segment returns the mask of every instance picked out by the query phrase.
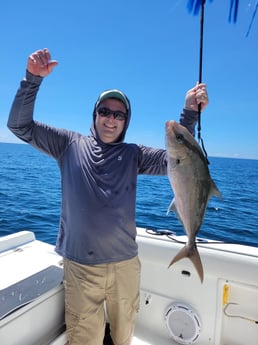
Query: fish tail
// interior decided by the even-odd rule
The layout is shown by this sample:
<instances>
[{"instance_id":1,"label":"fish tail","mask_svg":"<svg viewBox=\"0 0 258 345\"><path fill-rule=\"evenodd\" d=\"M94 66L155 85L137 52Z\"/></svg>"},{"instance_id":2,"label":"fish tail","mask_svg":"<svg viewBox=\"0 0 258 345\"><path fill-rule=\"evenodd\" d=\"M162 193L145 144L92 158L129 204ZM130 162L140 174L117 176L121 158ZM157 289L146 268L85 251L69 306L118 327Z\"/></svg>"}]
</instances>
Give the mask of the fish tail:
<instances>
[{"instance_id":1,"label":"fish tail","mask_svg":"<svg viewBox=\"0 0 258 345\"><path fill-rule=\"evenodd\" d=\"M192 251L190 256L189 257L189 258L192 262L195 267L196 270L200 278L201 282L203 282L203 268L201 260L197 247L195 246Z\"/></svg>"},{"instance_id":2,"label":"fish tail","mask_svg":"<svg viewBox=\"0 0 258 345\"><path fill-rule=\"evenodd\" d=\"M177 254L171 261L168 267L168 268L172 265L180 260L189 256L188 253L188 247L185 245Z\"/></svg>"},{"instance_id":3,"label":"fish tail","mask_svg":"<svg viewBox=\"0 0 258 345\"><path fill-rule=\"evenodd\" d=\"M192 262L200 278L201 282L203 282L203 268L202 264L198 250L196 246L192 247L187 246L189 245L185 245L177 254L172 260L169 265L168 268L173 264L184 258L188 257Z\"/></svg>"}]
</instances>

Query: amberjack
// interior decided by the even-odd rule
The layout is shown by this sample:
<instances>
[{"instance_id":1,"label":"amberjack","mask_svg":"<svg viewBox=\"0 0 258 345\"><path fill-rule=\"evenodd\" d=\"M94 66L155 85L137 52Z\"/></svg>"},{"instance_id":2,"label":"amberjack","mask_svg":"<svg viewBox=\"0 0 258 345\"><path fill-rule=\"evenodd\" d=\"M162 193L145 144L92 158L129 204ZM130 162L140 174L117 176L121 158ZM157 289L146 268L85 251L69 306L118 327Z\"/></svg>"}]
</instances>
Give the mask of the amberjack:
<instances>
[{"instance_id":1,"label":"amberjack","mask_svg":"<svg viewBox=\"0 0 258 345\"><path fill-rule=\"evenodd\" d=\"M173 210L183 225L188 238L187 242L185 245L172 260L168 267L183 258L188 257L192 262L200 278L203 283L203 268L199 253L196 244L196 236L201 226L209 199L214 195L221 197L221 194L212 179L209 172L207 159L199 145L187 128L179 124L175 121L166 121L166 139L167 161L167 170L170 183L174 193L174 197L168 209L167 214Z\"/></svg>"}]
</instances>

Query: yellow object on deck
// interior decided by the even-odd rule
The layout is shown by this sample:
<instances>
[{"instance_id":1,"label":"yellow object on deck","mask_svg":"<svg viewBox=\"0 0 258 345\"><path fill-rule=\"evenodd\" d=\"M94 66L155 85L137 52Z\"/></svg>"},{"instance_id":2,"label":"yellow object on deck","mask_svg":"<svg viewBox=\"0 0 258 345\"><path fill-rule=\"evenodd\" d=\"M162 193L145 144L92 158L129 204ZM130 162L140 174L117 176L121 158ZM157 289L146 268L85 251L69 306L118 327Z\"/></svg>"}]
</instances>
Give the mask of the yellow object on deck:
<instances>
[{"instance_id":1,"label":"yellow object on deck","mask_svg":"<svg viewBox=\"0 0 258 345\"><path fill-rule=\"evenodd\" d=\"M228 305L229 293L229 285L227 284L225 284L223 290L223 305L224 307L227 303Z\"/></svg>"}]
</instances>

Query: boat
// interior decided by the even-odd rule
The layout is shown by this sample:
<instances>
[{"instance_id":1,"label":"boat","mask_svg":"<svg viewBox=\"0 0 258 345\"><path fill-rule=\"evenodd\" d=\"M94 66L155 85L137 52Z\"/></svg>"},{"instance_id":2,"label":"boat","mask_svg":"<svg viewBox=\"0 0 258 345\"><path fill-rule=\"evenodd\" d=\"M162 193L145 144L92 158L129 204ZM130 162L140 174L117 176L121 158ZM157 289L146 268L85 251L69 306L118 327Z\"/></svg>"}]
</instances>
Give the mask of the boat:
<instances>
[{"instance_id":1,"label":"boat","mask_svg":"<svg viewBox=\"0 0 258 345\"><path fill-rule=\"evenodd\" d=\"M202 284L191 261L186 258L168 268L168 264L186 240L186 236L177 236L166 229L154 231L137 227L137 239L142 269L140 294L141 298L140 310L137 316L133 345L174 345L178 344L221 345L258 345L258 248L239 244L229 244L197 238L197 243L204 269L204 280ZM63 275L62 258L55 251L53 245L38 240L32 231L16 231L18 232L0 238L0 345L64 345L68 343L65 333Z\"/></svg>"}]
</instances>

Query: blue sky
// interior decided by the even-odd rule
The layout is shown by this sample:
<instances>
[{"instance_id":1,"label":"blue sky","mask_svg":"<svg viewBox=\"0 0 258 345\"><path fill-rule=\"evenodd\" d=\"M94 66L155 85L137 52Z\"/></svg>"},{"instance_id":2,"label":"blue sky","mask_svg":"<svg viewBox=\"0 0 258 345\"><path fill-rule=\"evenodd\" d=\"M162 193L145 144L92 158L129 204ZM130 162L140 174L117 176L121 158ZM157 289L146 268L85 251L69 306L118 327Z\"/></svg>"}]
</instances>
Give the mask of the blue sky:
<instances>
[{"instance_id":1,"label":"blue sky","mask_svg":"<svg viewBox=\"0 0 258 345\"><path fill-rule=\"evenodd\" d=\"M25 70L28 55L35 50L46 47L50 49L53 59L59 60L59 64L51 75L44 80L38 96L35 111L35 119L57 127L66 128L88 134L92 119L92 108L99 93L108 88L119 88L127 94L132 103L132 120L126 138L126 142L134 142L156 147L164 147L164 125L166 120L173 119L178 120L183 105L185 92L197 83L199 70L199 16L194 16L187 11L187 0L113 0L75 1L48 0L37 2L30 0L3 1L0 14L1 41L0 94L0 141L17 142L16 138L6 128L7 119L12 101ZM203 66L203 81L207 83L210 101L209 105L202 114L202 135L208 155L229 157L258 158L258 15L247 38L246 35L257 0L240 0L238 19L236 24L228 24L229 0L214 0L206 1L205 12Z\"/></svg>"}]
</instances>

